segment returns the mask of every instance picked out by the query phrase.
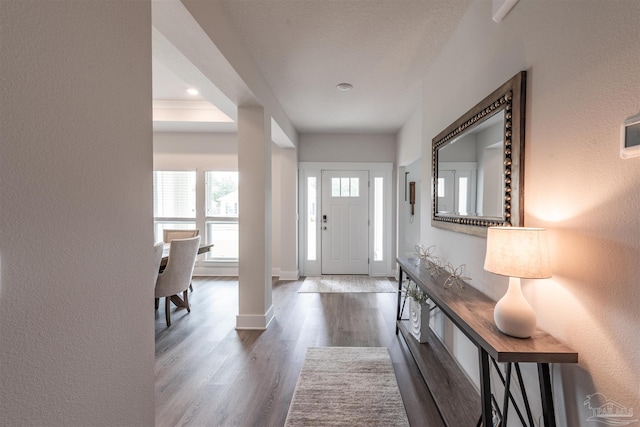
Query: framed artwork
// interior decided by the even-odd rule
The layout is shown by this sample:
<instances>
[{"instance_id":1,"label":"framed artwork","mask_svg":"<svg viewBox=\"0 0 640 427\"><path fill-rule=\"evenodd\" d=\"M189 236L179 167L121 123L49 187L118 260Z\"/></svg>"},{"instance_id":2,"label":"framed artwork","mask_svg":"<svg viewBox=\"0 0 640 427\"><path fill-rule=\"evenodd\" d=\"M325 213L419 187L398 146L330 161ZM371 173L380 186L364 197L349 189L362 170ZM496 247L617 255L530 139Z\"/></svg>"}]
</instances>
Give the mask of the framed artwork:
<instances>
[{"instance_id":1,"label":"framed artwork","mask_svg":"<svg viewBox=\"0 0 640 427\"><path fill-rule=\"evenodd\" d=\"M623 159L640 156L640 112L638 115L631 117L624 122L621 127L621 138L620 155Z\"/></svg>"}]
</instances>

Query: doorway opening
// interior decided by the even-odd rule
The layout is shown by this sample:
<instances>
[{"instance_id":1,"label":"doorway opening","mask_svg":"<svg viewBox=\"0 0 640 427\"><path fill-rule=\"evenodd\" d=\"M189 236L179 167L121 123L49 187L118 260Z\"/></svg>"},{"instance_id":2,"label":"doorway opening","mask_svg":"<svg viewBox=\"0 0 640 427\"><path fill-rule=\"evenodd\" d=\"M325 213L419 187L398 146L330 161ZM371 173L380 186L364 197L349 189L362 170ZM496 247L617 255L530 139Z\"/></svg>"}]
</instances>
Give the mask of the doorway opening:
<instances>
[{"instance_id":1,"label":"doorway opening","mask_svg":"<svg viewBox=\"0 0 640 427\"><path fill-rule=\"evenodd\" d=\"M300 214L300 266L302 275L362 274L377 276L387 276L391 274L392 239L391 239L392 163L321 163L303 162L299 164Z\"/></svg>"}]
</instances>

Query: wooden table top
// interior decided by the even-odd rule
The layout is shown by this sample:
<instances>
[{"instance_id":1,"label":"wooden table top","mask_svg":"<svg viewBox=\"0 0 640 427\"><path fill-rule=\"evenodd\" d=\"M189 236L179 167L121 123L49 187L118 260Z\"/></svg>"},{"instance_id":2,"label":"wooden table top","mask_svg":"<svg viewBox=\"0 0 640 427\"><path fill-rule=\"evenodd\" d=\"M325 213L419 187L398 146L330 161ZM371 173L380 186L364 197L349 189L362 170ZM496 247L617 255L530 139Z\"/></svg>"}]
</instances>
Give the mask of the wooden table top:
<instances>
[{"instance_id":1,"label":"wooden table top","mask_svg":"<svg viewBox=\"0 0 640 427\"><path fill-rule=\"evenodd\" d=\"M166 267L166 265L168 261L169 255L170 243L165 243L163 247L163 254L160 265L161 268ZM201 243L198 250L198 255L209 251L214 245L215 244Z\"/></svg>"},{"instance_id":2,"label":"wooden table top","mask_svg":"<svg viewBox=\"0 0 640 427\"><path fill-rule=\"evenodd\" d=\"M472 342L481 347L498 362L566 363L578 363L578 353L552 336L538 328L530 338L522 339L509 336L499 331L494 321L494 310L495 302L481 292L467 284L462 290L452 287L445 289L444 284L449 274L442 270L440 276L432 278L421 260L414 258L398 258L397 261L405 273L412 279Z\"/></svg>"}]
</instances>

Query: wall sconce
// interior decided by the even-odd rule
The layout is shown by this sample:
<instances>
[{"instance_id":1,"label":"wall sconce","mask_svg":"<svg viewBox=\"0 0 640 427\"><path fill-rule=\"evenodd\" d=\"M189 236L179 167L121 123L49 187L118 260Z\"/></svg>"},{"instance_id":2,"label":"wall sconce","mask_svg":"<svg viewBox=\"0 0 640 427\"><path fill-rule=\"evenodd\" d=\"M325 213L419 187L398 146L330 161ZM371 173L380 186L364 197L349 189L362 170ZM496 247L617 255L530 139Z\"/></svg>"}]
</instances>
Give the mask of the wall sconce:
<instances>
[{"instance_id":1,"label":"wall sconce","mask_svg":"<svg viewBox=\"0 0 640 427\"><path fill-rule=\"evenodd\" d=\"M409 202L411 206L411 213L412 217L414 214L415 202L416 204L415 197L415 191L416 193L415 186L416 182L410 182L409 185Z\"/></svg>"},{"instance_id":2,"label":"wall sconce","mask_svg":"<svg viewBox=\"0 0 640 427\"><path fill-rule=\"evenodd\" d=\"M535 312L522 293L520 282L520 278L547 278L551 277L548 246L544 229L536 228L506 227L489 227L487 235L487 248L484 269L490 272L509 277L509 286L507 292L496 304L494 311L494 320L499 330L508 335L520 338L526 338L532 335L536 327L536 317Z\"/></svg>"}]
</instances>

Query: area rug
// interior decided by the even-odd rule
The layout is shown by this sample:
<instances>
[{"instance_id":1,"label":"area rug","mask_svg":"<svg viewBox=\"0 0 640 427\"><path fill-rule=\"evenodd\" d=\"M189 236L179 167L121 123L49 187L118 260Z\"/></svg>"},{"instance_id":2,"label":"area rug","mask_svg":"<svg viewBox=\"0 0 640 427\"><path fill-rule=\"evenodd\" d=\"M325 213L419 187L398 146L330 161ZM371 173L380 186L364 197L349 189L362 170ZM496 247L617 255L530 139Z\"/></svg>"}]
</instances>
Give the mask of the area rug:
<instances>
[{"instance_id":1,"label":"area rug","mask_svg":"<svg viewBox=\"0 0 640 427\"><path fill-rule=\"evenodd\" d=\"M296 386L285 424L286 427L325 426L409 426L407 416L397 383L389 353L385 347L312 347L307 350L306 357Z\"/></svg>"},{"instance_id":2,"label":"area rug","mask_svg":"<svg viewBox=\"0 0 640 427\"><path fill-rule=\"evenodd\" d=\"M325 276L307 277L300 288L299 293L390 293L397 292L397 290L386 277L374 277L362 275L336 275L334 276Z\"/></svg>"}]
</instances>

